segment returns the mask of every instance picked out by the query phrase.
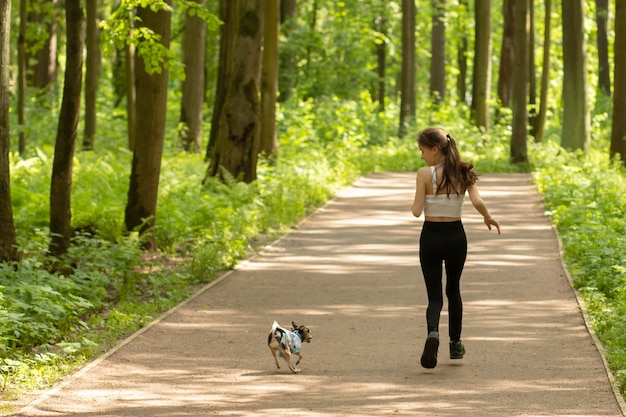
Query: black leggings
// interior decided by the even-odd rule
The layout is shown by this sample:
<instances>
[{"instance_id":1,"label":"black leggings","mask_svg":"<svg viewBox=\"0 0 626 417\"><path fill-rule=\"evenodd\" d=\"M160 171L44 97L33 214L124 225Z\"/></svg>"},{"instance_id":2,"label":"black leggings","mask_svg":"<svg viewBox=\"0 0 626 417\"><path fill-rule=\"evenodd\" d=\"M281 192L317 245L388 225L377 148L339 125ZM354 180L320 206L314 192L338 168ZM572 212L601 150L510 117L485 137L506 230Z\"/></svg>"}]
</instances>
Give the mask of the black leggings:
<instances>
[{"instance_id":1,"label":"black leggings","mask_svg":"<svg viewBox=\"0 0 626 417\"><path fill-rule=\"evenodd\" d=\"M423 227L420 238L420 262L426 286L428 298L428 305L426 313L428 331L438 331L441 311L443 307L442 280L442 264L445 264L446 278L446 293L448 300L449 326L450 341L460 340L462 327L463 306L460 291L460 281L467 253L467 241L465 232L461 221L449 222L431 222L425 221Z\"/></svg>"}]
</instances>

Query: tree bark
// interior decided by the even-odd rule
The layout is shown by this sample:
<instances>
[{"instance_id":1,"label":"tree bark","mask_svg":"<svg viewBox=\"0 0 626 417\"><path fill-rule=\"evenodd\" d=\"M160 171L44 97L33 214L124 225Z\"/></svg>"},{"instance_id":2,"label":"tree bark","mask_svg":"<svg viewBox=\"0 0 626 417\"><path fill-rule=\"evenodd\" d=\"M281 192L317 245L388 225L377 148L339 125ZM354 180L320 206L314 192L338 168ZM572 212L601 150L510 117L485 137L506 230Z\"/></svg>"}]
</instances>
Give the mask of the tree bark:
<instances>
[{"instance_id":1,"label":"tree bark","mask_svg":"<svg viewBox=\"0 0 626 417\"><path fill-rule=\"evenodd\" d=\"M85 75L85 109L84 134L82 146L83 150L93 150L95 145L97 103L98 81L100 70L101 55L99 45L99 33L98 12L99 0L90 0L86 2L86 49L87 53Z\"/></svg>"},{"instance_id":2,"label":"tree bark","mask_svg":"<svg viewBox=\"0 0 626 417\"><path fill-rule=\"evenodd\" d=\"M279 56L278 52L279 44L279 6L280 0L266 0L264 11L264 31L261 82L261 120L260 143L260 153L271 159L275 159L278 148L276 129L276 106L278 86Z\"/></svg>"},{"instance_id":3,"label":"tree bark","mask_svg":"<svg viewBox=\"0 0 626 417\"><path fill-rule=\"evenodd\" d=\"M416 111L415 63L415 4L414 0L402 0L402 58L401 81L401 94L400 115L398 136L402 137L406 135L408 130L408 125L415 119Z\"/></svg>"},{"instance_id":4,"label":"tree bark","mask_svg":"<svg viewBox=\"0 0 626 417\"><path fill-rule=\"evenodd\" d=\"M431 36L431 52L430 75L430 94L435 102L440 102L444 100L445 96L445 30L444 17L445 19L445 0L432 0L433 13L432 17Z\"/></svg>"},{"instance_id":5,"label":"tree bark","mask_svg":"<svg viewBox=\"0 0 626 417\"><path fill-rule=\"evenodd\" d=\"M590 117L587 93L587 76L585 56L586 52L584 24L584 0L571 0L562 2L563 34L563 64L564 68L563 81L563 116L562 145L566 148L572 150L582 149L586 150L589 144L590 136Z\"/></svg>"},{"instance_id":6,"label":"tree bark","mask_svg":"<svg viewBox=\"0 0 626 417\"><path fill-rule=\"evenodd\" d=\"M224 177L228 175L248 183L255 181L260 138L259 77L261 61L261 39L263 31L263 0L239 0L236 5L234 24L229 27L229 37L233 38L231 62L228 66L232 72L226 76L228 84L225 100L220 116L217 136L211 162L207 171L207 176L217 176Z\"/></svg>"},{"instance_id":7,"label":"tree bark","mask_svg":"<svg viewBox=\"0 0 626 417\"><path fill-rule=\"evenodd\" d=\"M467 59L468 43L466 16L469 8L468 7L467 0L459 0L459 15L460 13L459 21L459 25L458 29L460 34L460 43L457 49L457 63L459 71L457 78L457 92L459 100L463 103L466 103L467 99L467 87L466 83L467 79Z\"/></svg>"},{"instance_id":8,"label":"tree bark","mask_svg":"<svg viewBox=\"0 0 626 417\"><path fill-rule=\"evenodd\" d=\"M515 0L503 0L503 12L504 20L502 42L500 54L500 61L498 77L497 92L500 105L506 108L510 108L513 91L515 52L514 44L515 20Z\"/></svg>"},{"instance_id":9,"label":"tree bark","mask_svg":"<svg viewBox=\"0 0 626 417\"><path fill-rule=\"evenodd\" d=\"M187 12L185 20L185 37L183 47L184 51L185 77L182 88L181 108L179 121L183 128L179 133L183 149L188 152L199 153L201 148L204 103L205 81L206 22L198 16L192 16ZM194 0L200 4L205 5L207 0Z\"/></svg>"},{"instance_id":10,"label":"tree bark","mask_svg":"<svg viewBox=\"0 0 626 417\"><path fill-rule=\"evenodd\" d=\"M297 24L297 4L296 0L280 0L280 26L281 34L287 41L280 45L279 54L280 63L279 76L279 82L278 86L279 90L278 101L283 102L287 101L293 94L295 80L294 75L296 60L296 49L287 42L296 28Z\"/></svg>"},{"instance_id":11,"label":"tree bark","mask_svg":"<svg viewBox=\"0 0 626 417\"><path fill-rule=\"evenodd\" d=\"M223 23L220 28L219 62L215 96L211 124L211 128L205 156L205 161L210 161L216 143L219 130L219 121L226 97L228 78L230 72L230 68L232 49L232 38L229 34L234 23L234 3L230 0L219 0L219 18Z\"/></svg>"},{"instance_id":12,"label":"tree bark","mask_svg":"<svg viewBox=\"0 0 626 417\"><path fill-rule=\"evenodd\" d=\"M513 112L512 132L510 154L512 163L528 163L527 148L527 138L528 134L527 129L528 118L527 105L528 92L529 30L529 0L515 0L514 35L514 54L515 58L513 70L513 78L515 82L513 86L513 98L512 102Z\"/></svg>"},{"instance_id":13,"label":"tree bark","mask_svg":"<svg viewBox=\"0 0 626 417\"><path fill-rule=\"evenodd\" d=\"M129 150L134 151L136 146L136 122L137 118L136 101L136 78L135 63L136 59L135 54L135 46L129 43L125 47L124 52L125 88L126 99L127 121L128 146Z\"/></svg>"},{"instance_id":14,"label":"tree bark","mask_svg":"<svg viewBox=\"0 0 626 417\"><path fill-rule=\"evenodd\" d=\"M607 96L611 96L611 90L610 69L608 51L608 34L609 0L595 0L596 8L597 41L598 55L598 89ZM617 3L624 0L616 0Z\"/></svg>"},{"instance_id":15,"label":"tree bark","mask_svg":"<svg viewBox=\"0 0 626 417\"><path fill-rule=\"evenodd\" d=\"M65 0L66 28L66 64L64 88L56 139L51 181L50 202L50 224L51 240L48 251L55 256L61 256L69 247L71 235L71 198L73 162L81 100L84 35L84 20L82 0Z\"/></svg>"},{"instance_id":16,"label":"tree bark","mask_svg":"<svg viewBox=\"0 0 626 417\"><path fill-rule=\"evenodd\" d=\"M26 123L26 114L25 110L27 79L27 68L26 39L27 20L28 16L27 11L27 0L20 0L20 22L18 40L18 68L17 89L18 95L17 108L18 126L20 126L18 148L20 155L24 155L26 148L26 134L23 129Z\"/></svg>"},{"instance_id":17,"label":"tree bark","mask_svg":"<svg viewBox=\"0 0 626 417\"><path fill-rule=\"evenodd\" d=\"M535 131L534 129L537 110L536 106L537 96L537 90L536 67L534 50L535 44L535 23L534 0L529 0L528 6L529 14L528 21L529 19L528 52L528 61L527 59L528 68L528 126L530 126L530 135L535 136Z\"/></svg>"},{"instance_id":18,"label":"tree bark","mask_svg":"<svg viewBox=\"0 0 626 417\"><path fill-rule=\"evenodd\" d=\"M16 232L14 224L10 186L9 151L10 147L9 122L10 97L8 92L10 87L9 75L10 51L11 1L2 1L0 5L0 126L0 262L15 261L18 257L16 247Z\"/></svg>"},{"instance_id":19,"label":"tree bark","mask_svg":"<svg viewBox=\"0 0 626 417\"><path fill-rule=\"evenodd\" d=\"M475 45L472 107L475 125L488 131L489 127L489 107L491 76L491 52L492 48L491 33L491 0L482 0L475 3Z\"/></svg>"},{"instance_id":20,"label":"tree bark","mask_svg":"<svg viewBox=\"0 0 626 417\"><path fill-rule=\"evenodd\" d=\"M52 88L56 78L57 62L57 51L56 20L55 12L57 8L57 0L35 0L30 3L34 11L29 14L28 20L37 24L45 25L45 30L49 36L46 39L41 48L34 52L34 57L36 62L31 74L30 83L36 88L46 91Z\"/></svg>"},{"instance_id":21,"label":"tree bark","mask_svg":"<svg viewBox=\"0 0 626 417\"><path fill-rule=\"evenodd\" d=\"M386 42L378 42L375 44L377 64L377 77L378 79L375 97L378 103L378 112L384 112L385 108L386 86L385 80L386 76L386 71L387 49ZM374 23L375 29L382 36L387 37L387 24L384 10L380 10L385 7L385 3L381 1L381 5L378 6L379 11Z\"/></svg>"},{"instance_id":22,"label":"tree bark","mask_svg":"<svg viewBox=\"0 0 626 417\"><path fill-rule=\"evenodd\" d=\"M612 157L620 154L622 163L626 165L626 116L626 76L626 4L622 1L616 1L615 14L614 74L613 110L610 152Z\"/></svg>"},{"instance_id":23,"label":"tree bark","mask_svg":"<svg viewBox=\"0 0 626 417\"><path fill-rule=\"evenodd\" d=\"M135 133L136 143L134 149L127 203L125 213L125 224L128 231L139 229L140 234L145 238L145 247L149 249L156 249L156 241L152 228L155 223L161 162L164 140L168 77L168 71L165 67L152 75L147 72L141 57L137 54L135 62L136 78L136 105L137 119L135 125ZM160 42L165 48L169 48L171 24L171 12L163 9L154 12L150 7L141 7L137 9L138 24L151 30L160 37ZM166 1L171 6L171 0Z\"/></svg>"},{"instance_id":24,"label":"tree bark","mask_svg":"<svg viewBox=\"0 0 626 417\"><path fill-rule=\"evenodd\" d=\"M551 0L545 0L544 33L542 71L541 82L540 101L539 112L535 120L534 131L534 137L536 142L543 142L545 124L547 111L547 102L550 77L550 56L551 34L551 16L552 4Z\"/></svg>"}]
</instances>

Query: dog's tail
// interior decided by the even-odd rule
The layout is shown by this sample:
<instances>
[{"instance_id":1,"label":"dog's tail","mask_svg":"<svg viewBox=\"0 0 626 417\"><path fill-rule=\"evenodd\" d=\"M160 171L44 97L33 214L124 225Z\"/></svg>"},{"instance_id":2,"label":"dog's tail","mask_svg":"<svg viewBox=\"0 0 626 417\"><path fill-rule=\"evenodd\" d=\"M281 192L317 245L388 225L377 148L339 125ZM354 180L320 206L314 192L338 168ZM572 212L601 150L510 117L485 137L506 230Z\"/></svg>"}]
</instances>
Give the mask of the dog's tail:
<instances>
[{"instance_id":1,"label":"dog's tail","mask_svg":"<svg viewBox=\"0 0 626 417\"><path fill-rule=\"evenodd\" d=\"M268 345L269 345L274 341L277 343L279 343L279 341L277 337L276 336L277 332L275 331L279 328L279 324L275 321L274 320L272 327L272 328L268 335Z\"/></svg>"}]
</instances>

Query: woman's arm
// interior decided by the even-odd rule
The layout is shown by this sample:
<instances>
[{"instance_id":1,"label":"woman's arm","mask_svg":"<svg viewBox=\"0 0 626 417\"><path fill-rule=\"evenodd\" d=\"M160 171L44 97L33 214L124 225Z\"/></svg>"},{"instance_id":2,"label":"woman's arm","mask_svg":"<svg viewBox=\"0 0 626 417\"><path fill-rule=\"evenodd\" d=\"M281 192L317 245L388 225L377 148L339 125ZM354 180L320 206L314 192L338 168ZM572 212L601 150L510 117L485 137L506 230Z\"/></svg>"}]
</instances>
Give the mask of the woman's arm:
<instances>
[{"instance_id":1,"label":"woman's arm","mask_svg":"<svg viewBox=\"0 0 626 417\"><path fill-rule=\"evenodd\" d=\"M490 231L494 225L495 226L499 234L501 233L500 226L497 220L494 219L490 214L486 205L484 201L480 195L476 184L474 184L468 188L469 197L474 207L484 218L484 222L487 226Z\"/></svg>"},{"instance_id":2,"label":"woman's arm","mask_svg":"<svg viewBox=\"0 0 626 417\"><path fill-rule=\"evenodd\" d=\"M430 178L430 167L423 167L418 170L416 178L416 188L414 200L412 207L412 214L416 217L420 217L423 211L426 191L426 183Z\"/></svg>"}]
</instances>

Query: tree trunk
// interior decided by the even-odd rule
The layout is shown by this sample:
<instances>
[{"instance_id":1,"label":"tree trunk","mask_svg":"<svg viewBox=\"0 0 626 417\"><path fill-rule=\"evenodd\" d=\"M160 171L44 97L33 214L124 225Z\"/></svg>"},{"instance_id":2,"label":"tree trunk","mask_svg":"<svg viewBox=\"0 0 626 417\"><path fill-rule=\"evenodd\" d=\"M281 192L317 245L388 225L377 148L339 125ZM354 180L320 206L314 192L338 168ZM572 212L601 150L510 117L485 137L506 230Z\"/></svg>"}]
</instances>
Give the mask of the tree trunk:
<instances>
[{"instance_id":1,"label":"tree trunk","mask_svg":"<svg viewBox=\"0 0 626 417\"><path fill-rule=\"evenodd\" d=\"M386 42L379 41L375 44L377 64L377 77L378 79L376 91L376 99L378 103L378 112L384 112L385 108L386 86L385 80L386 76L386 65L387 51ZM384 10L380 10L386 6L384 2L377 8L379 8L379 12L375 20L375 30L383 36L387 37L387 22L386 22Z\"/></svg>"},{"instance_id":2,"label":"tree trunk","mask_svg":"<svg viewBox=\"0 0 626 417\"><path fill-rule=\"evenodd\" d=\"M148 238L144 240L146 249L156 249L156 240L152 230L155 223L160 172L164 141L167 98L168 72L167 68L161 68L158 72L151 74L147 72L142 58L137 54L135 60L136 84L136 113L137 117L134 136L136 140L133 157L125 216L125 224L128 231L138 229L141 235ZM171 25L171 12L164 9L154 11L149 7L141 7L137 9L138 24L153 31L160 38L160 42L165 48L169 48ZM167 5L171 5L171 0L166 0ZM149 236L145 233L150 231Z\"/></svg>"},{"instance_id":3,"label":"tree trunk","mask_svg":"<svg viewBox=\"0 0 626 417\"><path fill-rule=\"evenodd\" d=\"M280 26L281 34L286 41L285 44L280 46L279 53L280 64L279 75L279 82L278 86L279 90L278 101L283 102L287 101L293 94L295 78L294 74L296 62L296 49L291 45L288 42L292 34L296 29L297 23L297 4L296 0L280 0Z\"/></svg>"},{"instance_id":4,"label":"tree trunk","mask_svg":"<svg viewBox=\"0 0 626 417\"><path fill-rule=\"evenodd\" d=\"M260 137L260 113L258 80L261 62L261 41L263 30L263 0L241 0L236 3L235 17L227 35L233 39L231 61L229 68L232 72L226 76L228 84L226 96L219 120L218 132L211 162L207 171L207 176L220 176L231 175L248 183L255 180Z\"/></svg>"},{"instance_id":5,"label":"tree trunk","mask_svg":"<svg viewBox=\"0 0 626 417\"><path fill-rule=\"evenodd\" d=\"M585 57L586 50L584 24L584 0L571 0L562 2L563 34L563 64L564 68L563 81L563 118L562 145L566 148L572 150L581 149L586 150L589 144L590 134L590 118L587 94L587 75Z\"/></svg>"},{"instance_id":6,"label":"tree trunk","mask_svg":"<svg viewBox=\"0 0 626 417\"><path fill-rule=\"evenodd\" d=\"M99 0L90 0L86 2L86 49L87 53L85 75L85 113L83 145L82 146L83 150L93 150L95 145L97 102L98 81L100 70L101 55L99 45L99 34L98 11Z\"/></svg>"},{"instance_id":7,"label":"tree trunk","mask_svg":"<svg viewBox=\"0 0 626 417\"><path fill-rule=\"evenodd\" d=\"M489 106L491 78L491 51L492 47L491 36L491 0L476 1L475 8L475 43L472 108L476 126L488 130L489 128Z\"/></svg>"},{"instance_id":8,"label":"tree trunk","mask_svg":"<svg viewBox=\"0 0 626 417\"><path fill-rule=\"evenodd\" d=\"M608 34L609 0L595 0L596 8L597 39L598 57L598 89L607 96L611 96L611 90L610 69L608 51ZM617 3L624 0L616 0Z\"/></svg>"},{"instance_id":9,"label":"tree trunk","mask_svg":"<svg viewBox=\"0 0 626 417\"><path fill-rule=\"evenodd\" d=\"M18 41L18 65L17 88L18 99L17 100L17 108L18 126L20 127L18 148L20 155L24 155L26 148L26 134L24 130L26 122L26 114L25 110L27 78L27 60L26 47L27 11L27 0L20 0L20 21Z\"/></svg>"},{"instance_id":10,"label":"tree trunk","mask_svg":"<svg viewBox=\"0 0 626 417\"><path fill-rule=\"evenodd\" d=\"M51 239L49 250L51 254L58 256L66 252L70 244L71 232L71 199L73 162L81 100L84 35L84 20L82 0L65 0L66 28L66 64L64 88L56 139L51 181L50 202L50 225Z\"/></svg>"},{"instance_id":11,"label":"tree trunk","mask_svg":"<svg viewBox=\"0 0 626 417\"><path fill-rule=\"evenodd\" d=\"M199 153L201 148L204 103L205 93L205 80L206 22L198 16L192 16L187 12L185 20L185 35L183 49L185 68L185 78L182 88L181 108L179 121L183 128L179 133L183 149L188 152ZM198 3L204 5L207 0L194 0Z\"/></svg>"},{"instance_id":12,"label":"tree trunk","mask_svg":"<svg viewBox=\"0 0 626 417\"><path fill-rule=\"evenodd\" d=\"M415 61L415 4L414 0L402 0L402 58L401 81L401 96L400 115L398 136L402 137L406 135L408 130L408 126L415 118L416 112Z\"/></svg>"},{"instance_id":13,"label":"tree trunk","mask_svg":"<svg viewBox=\"0 0 626 417\"><path fill-rule=\"evenodd\" d=\"M230 71L229 66L231 62L232 46L232 40L229 35L231 31L230 27L234 24L234 3L230 0L219 0L219 18L223 23L220 28L220 35L219 58L215 97L212 116L210 133L206 151L205 160L210 161L216 142L219 129L219 121L226 97L228 78Z\"/></svg>"},{"instance_id":14,"label":"tree trunk","mask_svg":"<svg viewBox=\"0 0 626 417\"><path fill-rule=\"evenodd\" d=\"M502 43L500 54L500 63L499 67L497 91L499 101L501 106L507 108L511 108L511 98L513 93L515 52L514 43L515 21L515 4L516 0L503 0L503 13L504 19Z\"/></svg>"},{"instance_id":15,"label":"tree trunk","mask_svg":"<svg viewBox=\"0 0 626 417\"><path fill-rule=\"evenodd\" d=\"M615 12L615 19L614 66L614 81L613 104L612 128L610 152L612 157L620 154L622 163L626 165L626 63L626 4L622 1L616 1Z\"/></svg>"},{"instance_id":16,"label":"tree trunk","mask_svg":"<svg viewBox=\"0 0 626 417\"><path fill-rule=\"evenodd\" d=\"M15 261L18 257L16 247L16 233L14 224L10 186L9 152L10 146L9 121L10 97L8 93L10 86L9 76L10 50L11 1L2 1L0 5L0 91L3 91L0 95L0 262Z\"/></svg>"},{"instance_id":17,"label":"tree trunk","mask_svg":"<svg viewBox=\"0 0 626 417\"><path fill-rule=\"evenodd\" d=\"M44 32L49 34L42 46L34 52L35 66L32 71L30 80L32 85L36 88L46 91L53 87L56 77L57 42L56 29L56 18L57 0L34 0L29 4L33 10L29 15L28 20L37 24L45 26ZM28 46L32 48L33 44Z\"/></svg>"},{"instance_id":18,"label":"tree trunk","mask_svg":"<svg viewBox=\"0 0 626 417\"><path fill-rule=\"evenodd\" d=\"M550 77L550 56L551 34L551 0L545 0L544 33L542 71L541 82L540 103L539 112L535 120L534 131L534 137L536 142L543 142L545 124L547 111L547 101Z\"/></svg>"},{"instance_id":19,"label":"tree trunk","mask_svg":"<svg viewBox=\"0 0 626 417\"><path fill-rule=\"evenodd\" d=\"M445 0L432 0L433 15L432 16L431 39L431 52L430 75L430 94L435 102L440 102L444 100L445 96L445 26L444 22L445 14Z\"/></svg>"},{"instance_id":20,"label":"tree trunk","mask_svg":"<svg viewBox=\"0 0 626 417\"><path fill-rule=\"evenodd\" d=\"M459 99L462 103L466 103L467 99L467 90L466 86L467 74L467 61L468 43L466 16L468 13L468 7L467 0L459 0L459 15L460 13L459 21L459 25L458 29L460 38L460 43L457 49L457 63L459 71L457 78L457 92Z\"/></svg>"},{"instance_id":21,"label":"tree trunk","mask_svg":"<svg viewBox=\"0 0 626 417\"><path fill-rule=\"evenodd\" d=\"M137 118L136 93L135 49L134 45L129 43L125 47L124 60L125 58L125 71L127 122L128 146L129 150L134 151L136 144L136 122Z\"/></svg>"},{"instance_id":22,"label":"tree trunk","mask_svg":"<svg viewBox=\"0 0 626 417\"><path fill-rule=\"evenodd\" d=\"M527 104L528 91L529 31L529 0L515 0L514 35L514 54L515 58L513 70L513 78L515 82L513 86L513 98L512 103L513 111L512 132L510 154L512 163L528 163L527 148L527 125L528 121Z\"/></svg>"},{"instance_id":23,"label":"tree trunk","mask_svg":"<svg viewBox=\"0 0 626 417\"><path fill-rule=\"evenodd\" d=\"M534 50L535 44L535 38L534 34L535 28L534 0L529 0L528 6L529 14L529 19L528 52L528 124L530 127L530 135L534 136L535 132L534 128L537 110L536 105L537 98L536 95L537 90L536 67Z\"/></svg>"},{"instance_id":24,"label":"tree trunk","mask_svg":"<svg viewBox=\"0 0 626 417\"><path fill-rule=\"evenodd\" d=\"M260 143L260 153L271 159L275 159L278 148L276 130L276 103L278 87L278 73L279 69L278 64L279 30L279 4L280 0L266 0L264 11L264 27L261 84L261 120Z\"/></svg>"}]
</instances>

